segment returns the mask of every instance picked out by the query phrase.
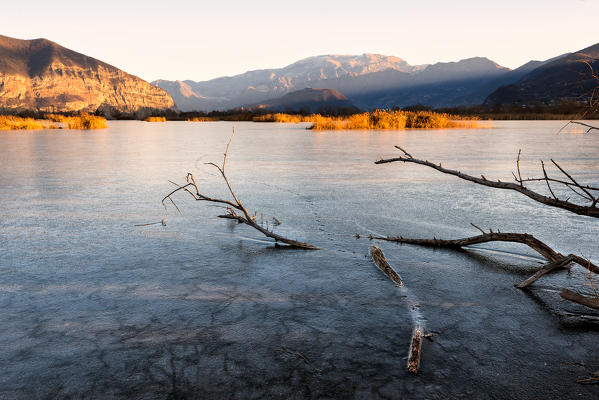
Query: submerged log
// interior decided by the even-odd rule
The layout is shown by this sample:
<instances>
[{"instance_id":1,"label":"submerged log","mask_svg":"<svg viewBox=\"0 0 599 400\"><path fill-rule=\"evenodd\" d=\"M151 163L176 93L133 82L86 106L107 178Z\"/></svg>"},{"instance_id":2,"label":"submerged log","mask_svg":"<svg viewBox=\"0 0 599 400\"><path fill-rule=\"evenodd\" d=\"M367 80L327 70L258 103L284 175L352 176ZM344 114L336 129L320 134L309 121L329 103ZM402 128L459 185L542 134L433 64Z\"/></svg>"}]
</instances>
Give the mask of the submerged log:
<instances>
[{"instance_id":1,"label":"submerged log","mask_svg":"<svg viewBox=\"0 0 599 400\"><path fill-rule=\"evenodd\" d=\"M419 370L421 347L423 332L419 322L417 322L413 329L412 337L409 352L408 362L407 366L410 373L416 374ZM389 264L386 259L381 249L376 246L370 246L370 253L374 263L388 278L399 286L403 286L403 282L399 276Z\"/></svg>"},{"instance_id":2,"label":"submerged log","mask_svg":"<svg viewBox=\"0 0 599 400\"><path fill-rule=\"evenodd\" d=\"M371 256L375 264L388 278L399 286L404 284L399 276L388 263L381 249L376 246L370 246L370 252Z\"/></svg>"},{"instance_id":3,"label":"submerged log","mask_svg":"<svg viewBox=\"0 0 599 400\"><path fill-rule=\"evenodd\" d=\"M420 327L416 327L413 331L409 354L408 363L408 371L414 374L418 373L420 363L420 359L422 338L422 331Z\"/></svg>"},{"instance_id":4,"label":"submerged log","mask_svg":"<svg viewBox=\"0 0 599 400\"><path fill-rule=\"evenodd\" d=\"M562 289L560 296L565 299L594 309L599 309L599 298L593 298L581 295L575 292L571 291L567 289Z\"/></svg>"}]
</instances>

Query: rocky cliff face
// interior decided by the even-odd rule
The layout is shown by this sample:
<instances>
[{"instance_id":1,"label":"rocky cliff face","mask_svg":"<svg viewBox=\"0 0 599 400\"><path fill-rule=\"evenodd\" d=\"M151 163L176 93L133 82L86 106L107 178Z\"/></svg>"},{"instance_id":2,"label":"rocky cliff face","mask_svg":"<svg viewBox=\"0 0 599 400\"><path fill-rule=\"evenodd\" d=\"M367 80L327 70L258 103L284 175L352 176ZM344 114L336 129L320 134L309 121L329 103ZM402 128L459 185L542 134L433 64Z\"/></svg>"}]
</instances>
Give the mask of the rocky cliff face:
<instances>
[{"instance_id":1,"label":"rocky cliff face","mask_svg":"<svg viewBox=\"0 0 599 400\"><path fill-rule=\"evenodd\" d=\"M139 78L103 62L65 48L45 39L23 40L0 36L0 108L39 110L51 112L58 111L85 111L94 112L99 109L112 110L123 113L134 113L146 109L157 109L162 110L174 108L174 102L168 93Z\"/></svg>"}]
</instances>

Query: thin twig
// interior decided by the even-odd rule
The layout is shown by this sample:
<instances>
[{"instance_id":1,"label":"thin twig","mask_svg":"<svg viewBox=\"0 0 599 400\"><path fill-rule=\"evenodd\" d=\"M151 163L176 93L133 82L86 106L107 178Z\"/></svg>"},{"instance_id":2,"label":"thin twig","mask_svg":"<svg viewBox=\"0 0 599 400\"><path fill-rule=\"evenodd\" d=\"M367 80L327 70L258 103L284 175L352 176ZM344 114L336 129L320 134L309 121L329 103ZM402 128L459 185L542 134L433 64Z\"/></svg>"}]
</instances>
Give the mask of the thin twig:
<instances>
[{"instance_id":1,"label":"thin twig","mask_svg":"<svg viewBox=\"0 0 599 400\"><path fill-rule=\"evenodd\" d=\"M551 194L555 200L559 200L558 199L554 193L549 182L549 180L545 167L544 163L541 159L541 163L542 169L545 179L547 186Z\"/></svg>"},{"instance_id":2,"label":"thin twig","mask_svg":"<svg viewBox=\"0 0 599 400\"><path fill-rule=\"evenodd\" d=\"M482 229L473 223L470 223L473 227L480 231L483 235L487 233Z\"/></svg>"},{"instance_id":3,"label":"thin twig","mask_svg":"<svg viewBox=\"0 0 599 400\"><path fill-rule=\"evenodd\" d=\"M555 161L552 158L551 161L564 175L570 179L575 186L579 188L587 195L589 200L594 200L594 196L590 193L582 186L567 172Z\"/></svg>"},{"instance_id":4,"label":"thin twig","mask_svg":"<svg viewBox=\"0 0 599 400\"><path fill-rule=\"evenodd\" d=\"M520 186L523 187L523 183L520 168L520 158L522 150L520 148L518 153L517 160L517 168Z\"/></svg>"}]
</instances>

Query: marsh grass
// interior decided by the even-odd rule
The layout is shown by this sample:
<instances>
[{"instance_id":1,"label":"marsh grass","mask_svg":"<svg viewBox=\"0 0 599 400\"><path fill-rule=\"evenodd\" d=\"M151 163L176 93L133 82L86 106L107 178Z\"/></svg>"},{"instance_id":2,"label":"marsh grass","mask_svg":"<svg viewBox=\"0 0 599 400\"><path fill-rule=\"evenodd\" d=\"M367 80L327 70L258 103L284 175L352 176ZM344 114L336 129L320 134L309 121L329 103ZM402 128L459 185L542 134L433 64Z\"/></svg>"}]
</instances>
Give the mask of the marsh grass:
<instances>
[{"instance_id":1,"label":"marsh grass","mask_svg":"<svg viewBox=\"0 0 599 400\"><path fill-rule=\"evenodd\" d=\"M15 116L0 116L0 130L30 130L49 129L56 128L56 126L48 121L44 120L38 120L31 118L26 118Z\"/></svg>"},{"instance_id":2,"label":"marsh grass","mask_svg":"<svg viewBox=\"0 0 599 400\"><path fill-rule=\"evenodd\" d=\"M464 117L442 113L438 113L429 111L385 111L377 110L377 111L361 113L345 117L327 117L319 115L311 116L313 124L309 129L320 130L389 130L414 129L453 128L476 128L480 127L478 119L474 118L465 119Z\"/></svg>"},{"instance_id":3,"label":"marsh grass","mask_svg":"<svg viewBox=\"0 0 599 400\"><path fill-rule=\"evenodd\" d=\"M305 116L298 114L293 114L275 113L273 114L269 114L261 115L253 117L253 122L265 122L288 123L315 122L316 115Z\"/></svg>"},{"instance_id":4,"label":"marsh grass","mask_svg":"<svg viewBox=\"0 0 599 400\"><path fill-rule=\"evenodd\" d=\"M166 117L153 116L149 116L144 119L145 122L167 122Z\"/></svg>"},{"instance_id":5,"label":"marsh grass","mask_svg":"<svg viewBox=\"0 0 599 400\"><path fill-rule=\"evenodd\" d=\"M83 114L72 116L68 116L57 114L49 114L45 117L52 121L62 123L64 128L69 129L78 129L82 130L99 129L103 129L107 127L106 119L103 117L91 115L87 113L81 113Z\"/></svg>"},{"instance_id":6,"label":"marsh grass","mask_svg":"<svg viewBox=\"0 0 599 400\"><path fill-rule=\"evenodd\" d=\"M220 119L216 117L211 117L206 116L202 117L194 117L186 120L189 122L210 122L219 121Z\"/></svg>"}]
</instances>

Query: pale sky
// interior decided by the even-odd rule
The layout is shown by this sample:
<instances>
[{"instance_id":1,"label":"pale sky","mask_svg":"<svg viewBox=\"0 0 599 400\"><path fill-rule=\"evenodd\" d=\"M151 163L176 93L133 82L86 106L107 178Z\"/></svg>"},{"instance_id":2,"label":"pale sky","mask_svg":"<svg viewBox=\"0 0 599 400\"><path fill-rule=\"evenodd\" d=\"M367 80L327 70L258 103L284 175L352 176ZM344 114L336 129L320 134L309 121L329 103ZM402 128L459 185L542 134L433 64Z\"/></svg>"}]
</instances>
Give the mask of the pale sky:
<instances>
[{"instance_id":1,"label":"pale sky","mask_svg":"<svg viewBox=\"0 0 599 400\"><path fill-rule=\"evenodd\" d=\"M116 0L94 1L79 0L33 1L3 1L0 5L0 34L23 39L44 37L72 49L106 62L149 81L159 78L173 80L205 80L255 69L282 67L300 59L320 54L351 54L374 53L397 56L414 65L442 61L454 61L475 56L485 56L506 67L514 68L532 59L542 60L586 47L599 42L599 0L503 0L499 1L449 0L379 0L357 1L320 0L276 1L266 0L158 1Z\"/></svg>"}]
</instances>

